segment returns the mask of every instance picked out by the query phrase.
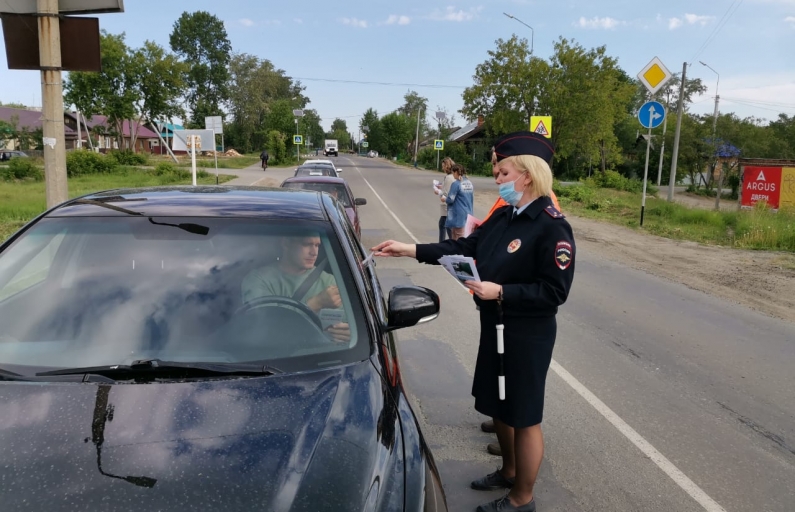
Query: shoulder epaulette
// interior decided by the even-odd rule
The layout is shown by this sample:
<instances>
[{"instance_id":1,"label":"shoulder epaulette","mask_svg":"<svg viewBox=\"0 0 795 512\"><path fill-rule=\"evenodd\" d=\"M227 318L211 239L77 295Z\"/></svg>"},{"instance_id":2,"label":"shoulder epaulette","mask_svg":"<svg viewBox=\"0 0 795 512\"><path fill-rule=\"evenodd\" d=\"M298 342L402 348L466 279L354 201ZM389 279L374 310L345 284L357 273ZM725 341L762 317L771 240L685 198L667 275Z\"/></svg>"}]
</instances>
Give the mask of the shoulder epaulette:
<instances>
[{"instance_id":1,"label":"shoulder epaulette","mask_svg":"<svg viewBox=\"0 0 795 512\"><path fill-rule=\"evenodd\" d=\"M558 210L552 205L545 207L544 211L553 218L557 219L561 219L566 217Z\"/></svg>"}]
</instances>

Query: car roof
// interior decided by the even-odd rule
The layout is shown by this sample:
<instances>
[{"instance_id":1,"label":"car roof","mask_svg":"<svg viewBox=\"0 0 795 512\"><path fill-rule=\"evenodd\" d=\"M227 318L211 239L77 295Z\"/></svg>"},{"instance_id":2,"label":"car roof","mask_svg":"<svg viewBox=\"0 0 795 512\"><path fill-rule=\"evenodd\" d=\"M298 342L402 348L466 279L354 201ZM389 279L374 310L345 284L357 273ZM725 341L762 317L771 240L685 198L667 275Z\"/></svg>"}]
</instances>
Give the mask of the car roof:
<instances>
[{"instance_id":1,"label":"car roof","mask_svg":"<svg viewBox=\"0 0 795 512\"><path fill-rule=\"evenodd\" d=\"M329 220L322 204L321 192L289 189L222 185L218 186L175 186L108 190L73 199L48 212L47 217L65 217L88 216L100 217L133 215L150 216L206 217L235 217L310 220Z\"/></svg>"},{"instance_id":2,"label":"car roof","mask_svg":"<svg viewBox=\"0 0 795 512\"><path fill-rule=\"evenodd\" d=\"M310 164L309 165L316 163L330 164L330 165L334 166L334 164L331 160L325 159L312 159L304 161L304 165Z\"/></svg>"},{"instance_id":3,"label":"car roof","mask_svg":"<svg viewBox=\"0 0 795 512\"><path fill-rule=\"evenodd\" d=\"M345 185L345 181L342 177L324 176L298 176L292 177L286 179L283 183L293 182L302 183L323 183L340 184Z\"/></svg>"}]
</instances>

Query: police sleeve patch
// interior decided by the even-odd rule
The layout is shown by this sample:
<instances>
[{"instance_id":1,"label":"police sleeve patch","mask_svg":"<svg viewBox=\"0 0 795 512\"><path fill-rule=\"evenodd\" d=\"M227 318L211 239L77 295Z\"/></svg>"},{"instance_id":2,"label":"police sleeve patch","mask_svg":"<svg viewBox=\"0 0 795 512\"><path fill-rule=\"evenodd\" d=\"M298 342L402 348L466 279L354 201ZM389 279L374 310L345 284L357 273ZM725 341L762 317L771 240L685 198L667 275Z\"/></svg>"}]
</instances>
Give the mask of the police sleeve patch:
<instances>
[{"instance_id":1,"label":"police sleeve patch","mask_svg":"<svg viewBox=\"0 0 795 512\"><path fill-rule=\"evenodd\" d=\"M564 241L559 241L556 246L554 258L556 264L560 270L566 270L570 265L573 259L572 249L572 245L568 242Z\"/></svg>"},{"instance_id":2,"label":"police sleeve patch","mask_svg":"<svg viewBox=\"0 0 795 512\"><path fill-rule=\"evenodd\" d=\"M553 218L558 219L566 218L565 217L561 212L554 207L555 206L550 205L545 208L544 211Z\"/></svg>"}]
</instances>

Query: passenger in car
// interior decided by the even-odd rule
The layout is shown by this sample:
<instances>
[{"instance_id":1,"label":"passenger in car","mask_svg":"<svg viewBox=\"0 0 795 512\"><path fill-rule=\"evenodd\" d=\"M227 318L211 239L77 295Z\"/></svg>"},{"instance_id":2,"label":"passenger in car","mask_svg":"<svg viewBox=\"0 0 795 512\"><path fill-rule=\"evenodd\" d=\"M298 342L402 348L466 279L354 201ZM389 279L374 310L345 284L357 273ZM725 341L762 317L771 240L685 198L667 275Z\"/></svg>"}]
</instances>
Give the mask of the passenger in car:
<instances>
[{"instance_id":1,"label":"passenger in car","mask_svg":"<svg viewBox=\"0 0 795 512\"><path fill-rule=\"evenodd\" d=\"M343 306L336 280L332 274L315 268L321 245L321 239L319 234L309 234L281 238L281 257L272 264L252 270L244 278L241 285L243 303L250 302L262 297L271 296L283 296L302 302L319 316L325 310L338 310ZM329 326L326 331L334 341L345 342L350 341L350 329L347 323L339 322Z\"/></svg>"}]
</instances>

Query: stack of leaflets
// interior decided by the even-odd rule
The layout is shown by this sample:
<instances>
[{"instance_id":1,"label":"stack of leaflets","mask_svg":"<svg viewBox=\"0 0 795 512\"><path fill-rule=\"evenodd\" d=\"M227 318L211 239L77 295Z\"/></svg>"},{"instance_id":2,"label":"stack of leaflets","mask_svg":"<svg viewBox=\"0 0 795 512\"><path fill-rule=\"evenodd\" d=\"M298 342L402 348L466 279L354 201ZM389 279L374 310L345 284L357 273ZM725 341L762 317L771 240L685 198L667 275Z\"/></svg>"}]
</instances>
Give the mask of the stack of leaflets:
<instances>
[{"instance_id":1,"label":"stack of leaflets","mask_svg":"<svg viewBox=\"0 0 795 512\"><path fill-rule=\"evenodd\" d=\"M484 222L469 214L468 213L467 218L465 223L463 236L467 237L478 227Z\"/></svg>"},{"instance_id":2,"label":"stack of leaflets","mask_svg":"<svg viewBox=\"0 0 795 512\"><path fill-rule=\"evenodd\" d=\"M450 256L444 256L437 261L454 277L462 283L466 281L480 281L479 275L474 260L470 257L465 257L461 255L454 255Z\"/></svg>"}]
</instances>

